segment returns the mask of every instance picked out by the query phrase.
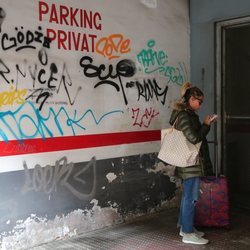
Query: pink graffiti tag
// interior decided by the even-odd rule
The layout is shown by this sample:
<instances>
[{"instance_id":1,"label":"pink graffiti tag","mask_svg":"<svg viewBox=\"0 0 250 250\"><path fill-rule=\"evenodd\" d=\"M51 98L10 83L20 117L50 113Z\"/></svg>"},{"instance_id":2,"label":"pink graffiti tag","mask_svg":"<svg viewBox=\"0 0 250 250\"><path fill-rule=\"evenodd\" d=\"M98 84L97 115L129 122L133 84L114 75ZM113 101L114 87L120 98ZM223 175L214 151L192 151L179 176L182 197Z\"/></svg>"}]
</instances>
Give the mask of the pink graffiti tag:
<instances>
[{"instance_id":1,"label":"pink graffiti tag","mask_svg":"<svg viewBox=\"0 0 250 250\"><path fill-rule=\"evenodd\" d=\"M159 112L157 112L151 107L150 109L146 108L144 112L139 109L141 108L132 108L132 119L134 119L133 127L134 126L144 127L148 128L150 126L152 119L159 115Z\"/></svg>"}]
</instances>

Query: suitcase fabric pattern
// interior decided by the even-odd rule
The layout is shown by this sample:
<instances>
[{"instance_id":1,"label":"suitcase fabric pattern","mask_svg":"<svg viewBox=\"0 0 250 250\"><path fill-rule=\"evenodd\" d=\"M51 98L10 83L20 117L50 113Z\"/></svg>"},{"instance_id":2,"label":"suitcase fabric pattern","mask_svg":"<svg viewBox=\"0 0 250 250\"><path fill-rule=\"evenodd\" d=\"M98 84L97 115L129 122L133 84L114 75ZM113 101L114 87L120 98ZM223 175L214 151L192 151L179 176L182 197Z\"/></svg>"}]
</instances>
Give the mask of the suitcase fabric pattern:
<instances>
[{"instance_id":1,"label":"suitcase fabric pattern","mask_svg":"<svg viewBox=\"0 0 250 250\"><path fill-rule=\"evenodd\" d=\"M201 180L200 192L200 197L196 205L194 224L197 226L218 227L230 227L229 214L229 209L228 188L227 181L226 177L219 176L221 177L202 177Z\"/></svg>"}]
</instances>

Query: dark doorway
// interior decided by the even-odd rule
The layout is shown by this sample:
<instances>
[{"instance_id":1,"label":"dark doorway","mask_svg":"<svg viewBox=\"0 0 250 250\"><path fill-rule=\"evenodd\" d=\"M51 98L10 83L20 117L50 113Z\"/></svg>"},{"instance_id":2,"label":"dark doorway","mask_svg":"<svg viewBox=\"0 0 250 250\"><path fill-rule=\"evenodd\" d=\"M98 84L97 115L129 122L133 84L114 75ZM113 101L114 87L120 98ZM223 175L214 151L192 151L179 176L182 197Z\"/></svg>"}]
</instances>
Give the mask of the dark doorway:
<instances>
[{"instance_id":1,"label":"dark doorway","mask_svg":"<svg viewBox=\"0 0 250 250\"><path fill-rule=\"evenodd\" d=\"M221 97L222 103L221 109L222 119L221 127L222 131L222 148L222 165L225 173L228 177L229 182L230 198L232 206L236 207L245 208L250 210L250 23L243 23L241 24L225 26L222 31L223 38L222 43L222 74Z\"/></svg>"}]
</instances>

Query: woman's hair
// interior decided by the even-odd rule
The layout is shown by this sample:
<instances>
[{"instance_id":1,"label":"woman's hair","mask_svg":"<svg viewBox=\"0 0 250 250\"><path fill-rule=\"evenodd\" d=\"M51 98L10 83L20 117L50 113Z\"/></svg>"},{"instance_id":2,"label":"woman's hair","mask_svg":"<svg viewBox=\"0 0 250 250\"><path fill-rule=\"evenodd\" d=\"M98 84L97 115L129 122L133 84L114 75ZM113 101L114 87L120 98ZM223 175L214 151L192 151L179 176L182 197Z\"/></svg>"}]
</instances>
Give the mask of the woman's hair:
<instances>
[{"instance_id":1,"label":"woman's hair","mask_svg":"<svg viewBox=\"0 0 250 250\"><path fill-rule=\"evenodd\" d=\"M181 99L180 99L174 103L173 108L178 110L182 110L188 107L188 102L191 96L198 98L200 97L204 97L204 95L202 91L197 87L192 85L190 82L187 82L182 86L181 91Z\"/></svg>"}]
</instances>

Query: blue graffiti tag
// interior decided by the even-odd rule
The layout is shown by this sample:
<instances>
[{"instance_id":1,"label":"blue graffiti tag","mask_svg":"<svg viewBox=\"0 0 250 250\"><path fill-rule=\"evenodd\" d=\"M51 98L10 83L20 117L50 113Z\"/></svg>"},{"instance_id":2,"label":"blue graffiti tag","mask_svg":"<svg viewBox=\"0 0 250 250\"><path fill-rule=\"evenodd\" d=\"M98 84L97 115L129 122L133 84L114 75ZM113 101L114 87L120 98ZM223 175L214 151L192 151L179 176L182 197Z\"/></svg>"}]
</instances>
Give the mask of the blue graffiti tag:
<instances>
[{"instance_id":1,"label":"blue graffiti tag","mask_svg":"<svg viewBox=\"0 0 250 250\"><path fill-rule=\"evenodd\" d=\"M61 125L67 125L72 131L72 135L76 135L76 127L82 130L86 130L84 123L89 116L97 126L101 123L103 119L107 118L107 117L116 113L125 113L121 110L114 110L106 113L97 119L94 113L91 109L87 109L83 114L77 115L76 109L72 117L71 117L63 106L57 112L50 106L47 116L41 115L40 110L36 108L32 102L26 102L14 111L0 112L0 124L3 123L0 127L0 137L6 142L8 142L10 137L13 137L21 143L23 139L27 139L36 138L40 137L44 139L48 137L54 137L54 133L52 131L52 126L56 125L55 126L60 134L60 135L64 135L64 126ZM30 126L27 129L27 124ZM51 126L49 128L48 124Z\"/></svg>"}]
</instances>

